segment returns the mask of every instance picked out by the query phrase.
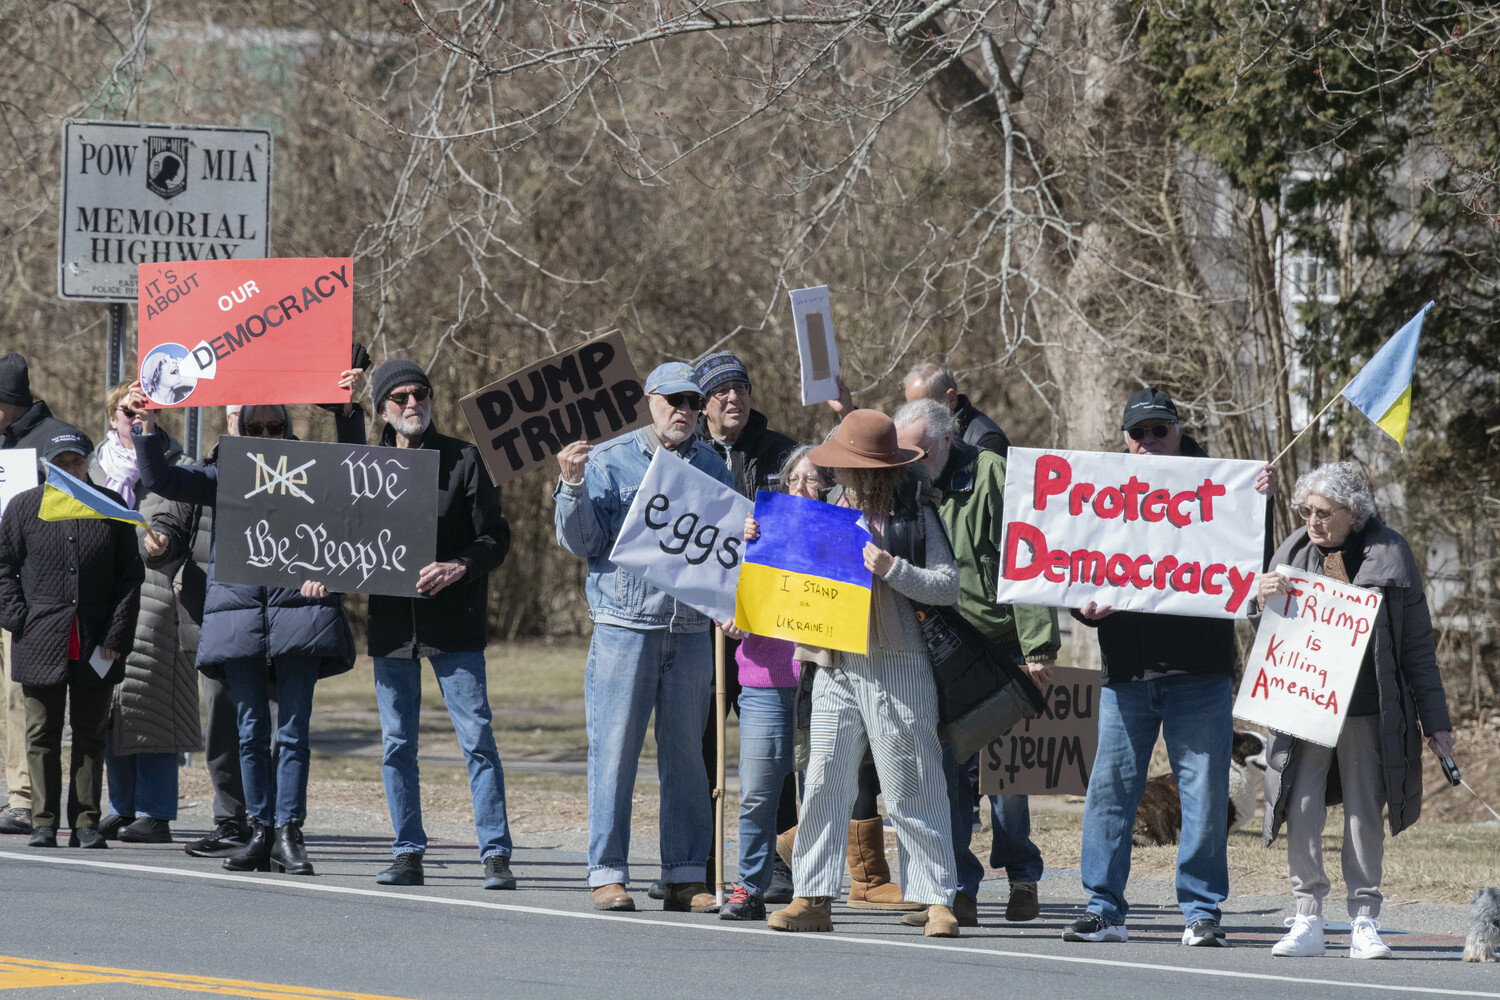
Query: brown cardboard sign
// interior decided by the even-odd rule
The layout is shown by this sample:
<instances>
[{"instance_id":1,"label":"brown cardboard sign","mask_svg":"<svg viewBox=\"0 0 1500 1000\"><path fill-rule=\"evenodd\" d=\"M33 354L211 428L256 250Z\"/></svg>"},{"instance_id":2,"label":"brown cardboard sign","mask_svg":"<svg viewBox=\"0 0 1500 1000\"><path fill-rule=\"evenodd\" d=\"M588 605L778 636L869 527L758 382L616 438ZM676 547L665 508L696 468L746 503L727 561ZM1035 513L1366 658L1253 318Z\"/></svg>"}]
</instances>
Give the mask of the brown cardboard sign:
<instances>
[{"instance_id":1,"label":"brown cardboard sign","mask_svg":"<svg viewBox=\"0 0 1500 1000\"><path fill-rule=\"evenodd\" d=\"M1098 715L1101 674L1097 671L1072 668L1054 668L1052 682L1045 691L1046 713L1036 718L1025 720L988 744L980 753L980 793L994 795L1085 795L1098 746Z\"/></svg>"},{"instance_id":2,"label":"brown cardboard sign","mask_svg":"<svg viewBox=\"0 0 1500 1000\"><path fill-rule=\"evenodd\" d=\"M566 445L583 439L596 444L645 425L651 421L642 384L627 352L622 334L614 331L529 366L480 389L459 401L492 480L498 486L550 460Z\"/></svg>"}]
</instances>

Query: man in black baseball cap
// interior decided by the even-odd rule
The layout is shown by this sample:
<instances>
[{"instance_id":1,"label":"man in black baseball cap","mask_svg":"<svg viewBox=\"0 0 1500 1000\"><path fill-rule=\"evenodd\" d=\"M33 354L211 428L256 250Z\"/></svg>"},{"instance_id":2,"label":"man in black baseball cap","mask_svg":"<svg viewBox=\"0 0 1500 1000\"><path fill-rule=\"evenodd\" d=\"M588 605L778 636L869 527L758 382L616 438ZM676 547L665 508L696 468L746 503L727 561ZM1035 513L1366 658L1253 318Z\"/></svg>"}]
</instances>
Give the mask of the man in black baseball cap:
<instances>
[{"instance_id":1,"label":"man in black baseball cap","mask_svg":"<svg viewBox=\"0 0 1500 1000\"><path fill-rule=\"evenodd\" d=\"M0 449L33 448L43 458L79 450L86 457L93 445L78 428L54 417L46 403L33 398L29 378L29 365L22 355L13 352L0 357L0 436ZM4 633L0 670L4 676L6 724L5 769L9 803L0 816L0 833L25 834L32 832L31 785L26 748L26 714L21 685L11 681L7 668L10 658L10 634Z\"/></svg>"},{"instance_id":2,"label":"man in black baseball cap","mask_svg":"<svg viewBox=\"0 0 1500 1000\"><path fill-rule=\"evenodd\" d=\"M1129 872L1134 822L1147 762L1160 734L1166 739L1181 802L1183 834L1178 856L1177 899L1185 919L1183 945L1221 947L1229 943L1220 924L1220 906L1228 892L1227 844L1228 774L1233 736L1231 683L1238 658L1232 619L1111 610L1092 601L1072 613L1081 624L1097 629L1105 687L1099 702L1099 749L1090 778L1083 819L1082 882L1090 897L1084 915L1064 928L1065 941L1103 942L1127 940L1125 891ZM1182 431L1178 410L1166 391L1147 386L1132 394L1122 413L1123 440L1129 454L1162 457L1208 457L1202 445ZM1258 492L1274 493L1274 470L1268 464L1254 483Z\"/></svg>"}]
</instances>

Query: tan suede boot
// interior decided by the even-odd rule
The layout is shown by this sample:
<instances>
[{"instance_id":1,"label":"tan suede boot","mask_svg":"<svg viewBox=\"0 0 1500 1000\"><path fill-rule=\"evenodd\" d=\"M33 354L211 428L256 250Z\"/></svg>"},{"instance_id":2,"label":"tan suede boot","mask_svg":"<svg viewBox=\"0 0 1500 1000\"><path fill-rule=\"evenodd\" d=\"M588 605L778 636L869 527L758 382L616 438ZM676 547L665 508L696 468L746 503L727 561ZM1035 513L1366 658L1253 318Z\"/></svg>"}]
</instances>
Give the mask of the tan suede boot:
<instances>
[{"instance_id":1,"label":"tan suede boot","mask_svg":"<svg viewBox=\"0 0 1500 1000\"><path fill-rule=\"evenodd\" d=\"M796 932L811 931L832 932L831 913L831 898L826 897L795 897L787 907L771 914L767 919L768 927L775 930Z\"/></svg>"},{"instance_id":2,"label":"tan suede boot","mask_svg":"<svg viewBox=\"0 0 1500 1000\"><path fill-rule=\"evenodd\" d=\"M891 882L889 867L885 856L882 818L874 818L850 822L847 854L851 883L848 905L852 908L897 911L921 910L922 904L902 900L900 887Z\"/></svg>"},{"instance_id":3,"label":"tan suede boot","mask_svg":"<svg viewBox=\"0 0 1500 1000\"><path fill-rule=\"evenodd\" d=\"M944 937L955 938L959 936L959 924L957 918L949 907L938 904L927 907L927 920L925 925L924 936L931 937Z\"/></svg>"},{"instance_id":4,"label":"tan suede boot","mask_svg":"<svg viewBox=\"0 0 1500 1000\"><path fill-rule=\"evenodd\" d=\"M790 868L792 864L795 843L798 827L794 826L776 837L776 852L781 861Z\"/></svg>"}]
</instances>

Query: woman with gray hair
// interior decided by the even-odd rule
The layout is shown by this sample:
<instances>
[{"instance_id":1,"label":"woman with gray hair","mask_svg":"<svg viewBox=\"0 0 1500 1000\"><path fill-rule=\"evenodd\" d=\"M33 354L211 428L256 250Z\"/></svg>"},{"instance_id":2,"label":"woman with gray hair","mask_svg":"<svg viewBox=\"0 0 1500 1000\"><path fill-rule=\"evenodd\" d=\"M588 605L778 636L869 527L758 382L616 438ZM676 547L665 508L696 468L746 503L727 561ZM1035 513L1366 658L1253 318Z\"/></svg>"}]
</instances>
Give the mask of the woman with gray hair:
<instances>
[{"instance_id":1,"label":"woman with gray hair","mask_svg":"<svg viewBox=\"0 0 1500 1000\"><path fill-rule=\"evenodd\" d=\"M1417 564L1405 539L1378 519L1366 477L1354 462L1324 464L1299 478L1292 501L1305 524L1284 541L1270 561L1380 592L1383 596L1335 748L1328 748L1273 731L1268 756L1264 840L1269 846L1284 821L1287 827L1288 868L1297 910L1291 929L1271 950L1278 957L1318 956L1325 952L1322 904L1329 890L1321 849L1327 804L1344 802L1343 872L1351 920L1350 958L1390 958L1392 953L1378 935L1383 853L1382 808L1387 808L1392 837L1416 822L1421 810L1421 732L1436 753L1449 754L1453 744L1448 708L1435 657L1429 613ZM1260 577L1259 604L1288 590L1286 576L1272 572Z\"/></svg>"}]
</instances>

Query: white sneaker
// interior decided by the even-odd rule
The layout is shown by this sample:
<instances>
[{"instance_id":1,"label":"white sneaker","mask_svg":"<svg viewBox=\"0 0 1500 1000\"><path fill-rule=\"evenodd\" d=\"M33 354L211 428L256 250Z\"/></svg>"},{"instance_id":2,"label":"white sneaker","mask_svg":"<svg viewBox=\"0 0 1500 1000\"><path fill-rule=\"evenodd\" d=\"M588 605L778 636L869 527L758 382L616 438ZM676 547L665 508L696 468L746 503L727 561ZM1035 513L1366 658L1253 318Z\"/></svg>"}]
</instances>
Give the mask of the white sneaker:
<instances>
[{"instance_id":1,"label":"white sneaker","mask_svg":"<svg viewBox=\"0 0 1500 1000\"><path fill-rule=\"evenodd\" d=\"M1354 919L1351 927L1349 957L1355 959L1391 959L1392 951L1382 940L1378 932L1378 925L1372 917L1362 916Z\"/></svg>"},{"instance_id":2,"label":"white sneaker","mask_svg":"<svg viewBox=\"0 0 1500 1000\"><path fill-rule=\"evenodd\" d=\"M1298 914L1292 922L1290 931L1272 947L1272 955L1276 957L1315 957L1324 955L1326 949L1324 935L1324 922L1321 916Z\"/></svg>"}]
</instances>

